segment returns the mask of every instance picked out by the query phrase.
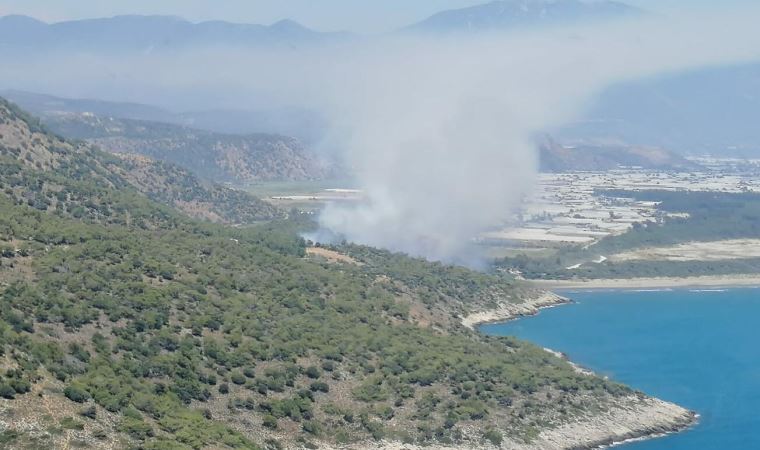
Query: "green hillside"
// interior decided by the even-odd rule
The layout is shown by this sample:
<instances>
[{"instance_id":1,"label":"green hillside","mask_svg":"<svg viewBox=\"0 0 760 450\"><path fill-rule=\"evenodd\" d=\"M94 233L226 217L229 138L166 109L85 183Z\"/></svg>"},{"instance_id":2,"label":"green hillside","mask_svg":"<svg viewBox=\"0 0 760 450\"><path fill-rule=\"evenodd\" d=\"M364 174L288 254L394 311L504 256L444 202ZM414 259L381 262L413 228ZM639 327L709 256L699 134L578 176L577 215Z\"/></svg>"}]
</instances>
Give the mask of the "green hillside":
<instances>
[{"instance_id":1,"label":"green hillside","mask_svg":"<svg viewBox=\"0 0 760 450\"><path fill-rule=\"evenodd\" d=\"M109 223L117 223L130 220L130 212L125 206L145 196L162 204L176 208L193 217L224 223L245 223L282 217L283 213L267 203L245 193L204 182L179 167L137 156L115 156L100 151L87 143L66 141L48 132L38 121L0 98L0 166L7 195L11 196L19 203L25 203L34 208L81 218L86 216Z\"/></svg>"},{"instance_id":2,"label":"green hillside","mask_svg":"<svg viewBox=\"0 0 760 450\"><path fill-rule=\"evenodd\" d=\"M604 409L630 390L601 378L576 372L568 363L532 345L509 338L488 338L461 326L455 318L498 302L519 302L536 293L507 279L360 247L344 248L345 262L334 262L307 252L291 220L246 227L232 227L194 220L168 206L183 202L149 187L159 185L201 197L215 211L229 211L234 194L216 198L207 191L181 188L185 174L159 167L135 176L136 167L84 145L67 142L48 135L30 118L4 102L0 108L0 323L0 445L10 448L307 448L356 442L369 449L381 440L423 443L499 443L504 437L528 442L541 430Z\"/></svg>"}]
</instances>

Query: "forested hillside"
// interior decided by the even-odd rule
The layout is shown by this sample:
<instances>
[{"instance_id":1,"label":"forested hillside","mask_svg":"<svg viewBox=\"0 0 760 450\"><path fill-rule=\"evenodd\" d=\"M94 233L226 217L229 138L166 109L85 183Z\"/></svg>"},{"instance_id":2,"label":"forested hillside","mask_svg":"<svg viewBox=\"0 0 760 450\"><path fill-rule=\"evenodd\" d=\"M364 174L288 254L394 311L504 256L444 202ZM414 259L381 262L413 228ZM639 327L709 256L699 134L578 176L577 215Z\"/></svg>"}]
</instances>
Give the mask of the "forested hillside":
<instances>
[{"instance_id":1,"label":"forested hillside","mask_svg":"<svg viewBox=\"0 0 760 450\"><path fill-rule=\"evenodd\" d=\"M7 448L143 448L147 449L224 448L310 448L349 443L368 449L381 440L422 443L498 445L503 441L529 442L545 429L605 410L631 391L612 382L576 371L570 364L532 345L509 338L486 338L462 326L457 318L495 302L520 302L536 293L498 275L488 275L359 247L332 249L346 254L342 263L309 254L292 221L237 228L193 220L155 200L173 201L151 193L153 176L83 145L70 143L45 134L34 121L5 103L0 111L3 140L0 176L0 391L0 443Z\"/></svg>"},{"instance_id":2,"label":"forested hillside","mask_svg":"<svg viewBox=\"0 0 760 450\"><path fill-rule=\"evenodd\" d=\"M227 223L247 223L280 217L284 214L272 206L248 194L201 181L190 173L175 166L142 158L113 156L98 150L88 144L63 140L47 131L36 118L31 117L10 103L0 99L0 169L7 184L6 193L17 201L41 210L71 215L75 217L92 216L108 222L127 222L134 211L114 210L123 207L123 199L141 194L168 206L175 207L192 216Z\"/></svg>"}]
</instances>

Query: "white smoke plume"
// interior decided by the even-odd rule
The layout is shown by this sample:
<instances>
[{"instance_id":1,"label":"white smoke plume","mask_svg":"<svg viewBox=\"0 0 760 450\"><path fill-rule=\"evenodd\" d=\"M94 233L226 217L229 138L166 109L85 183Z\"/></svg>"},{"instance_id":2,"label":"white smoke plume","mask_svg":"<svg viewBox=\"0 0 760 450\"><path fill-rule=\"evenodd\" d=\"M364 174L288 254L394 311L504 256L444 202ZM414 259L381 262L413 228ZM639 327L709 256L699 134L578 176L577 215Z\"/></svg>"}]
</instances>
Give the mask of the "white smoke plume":
<instances>
[{"instance_id":1,"label":"white smoke plume","mask_svg":"<svg viewBox=\"0 0 760 450\"><path fill-rule=\"evenodd\" d=\"M760 59L760 9L746 7L737 11L714 11L709 15L652 18L611 24L504 34L459 35L446 37L394 35L320 47L277 52L258 49L209 49L184 53L110 58L88 55L49 55L9 61L0 72L0 82L10 87L43 88L76 96L125 97L131 100L183 105L237 107L267 104L304 106L320 111L333 125L327 145L340 149L366 199L359 205L334 204L320 215L321 226L352 241L442 260L457 260L467 251L468 243L482 231L504 222L532 187L537 169L536 134L576 119L600 91L614 83L714 65L736 64Z\"/></svg>"},{"instance_id":2,"label":"white smoke plume","mask_svg":"<svg viewBox=\"0 0 760 450\"><path fill-rule=\"evenodd\" d=\"M537 168L536 134L576 119L599 91L617 82L708 65L715 65L753 60L760 56L760 32L753 30L754 13L743 20L732 17L694 18L680 22L658 19L603 27L567 29L517 35L488 35L431 40L409 38L388 42L355 63L361 70L342 86L346 95L336 94L344 113L332 115L343 119L348 157L367 199L359 205L332 204L320 217L320 225L353 241L447 261L460 261L467 257L468 243L481 232L506 220L531 188Z\"/></svg>"}]
</instances>

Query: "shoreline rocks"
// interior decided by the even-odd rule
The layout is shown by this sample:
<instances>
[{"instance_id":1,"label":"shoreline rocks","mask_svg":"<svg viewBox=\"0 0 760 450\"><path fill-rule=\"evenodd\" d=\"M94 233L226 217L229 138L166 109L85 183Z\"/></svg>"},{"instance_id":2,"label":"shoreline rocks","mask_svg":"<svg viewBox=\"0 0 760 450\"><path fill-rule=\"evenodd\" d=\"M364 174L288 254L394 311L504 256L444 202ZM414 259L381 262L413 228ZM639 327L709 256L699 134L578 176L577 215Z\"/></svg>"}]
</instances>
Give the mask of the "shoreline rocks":
<instances>
[{"instance_id":1,"label":"shoreline rocks","mask_svg":"<svg viewBox=\"0 0 760 450\"><path fill-rule=\"evenodd\" d=\"M505 322L524 317L536 315L543 309L559 306L565 304L572 303L569 299L547 291L542 291L535 297L528 299L521 303L501 302L496 308L473 313L463 318L460 322L467 328L474 329L480 325L491 323Z\"/></svg>"},{"instance_id":2,"label":"shoreline rocks","mask_svg":"<svg viewBox=\"0 0 760 450\"><path fill-rule=\"evenodd\" d=\"M396 442L381 442L372 447L379 450L593 450L612 447L636 441L652 439L683 431L693 426L698 420L698 416L694 413L674 404L641 395L633 395L622 398L620 402L608 410L596 415L584 417L576 422L561 425L541 432L538 437L528 444L507 439L499 446L488 443L470 444L450 446L439 445L421 446ZM368 446L359 444L339 447L322 447L322 450L365 450Z\"/></svg>"},{"instance_id":3,"label":"shoreline rocks","mask_svg":"<svg viewBox=\"0 0 760 450\"><path fill-rule=\"evenodd\" d=\"M528 444L506 440L500 447L492 447L507 450L588 450L611 447L638 440L651 439L682 431L696 425L699 415L678 405L640 394L636 394L623 398L608 410L599 414L582 418L578 421L542 431L534 441ZM462 325L473 330L479 325L490 323L505 322L537 314L544 309L571 303L571 300L548 291L544 291L520 304L500 303L497 308L473 313L462 319ZM413 447L380 447L387 450L418 450ZM590 374L592 373L568 361L581 373ZM453 447L459 450L475 450L475 447L459 447ZM566 358L561 353L546 349L550 353Z\"/></svg>"},{"instance_id":4,"label":"shoreline rocks","mask_svg":"<svg viewBox=\"0 0 760 450\"><path fill-rule=\"evenodd\" d=\"M652 439L683 431L695 425L700 417L695 413L675 404L640 394L632 394L615 401L607 410L594 414L588 414L571 423L567 423L543 430L535 439L528 443L515 441L506 437L500 446L482 442L450 446L442 445L421 446L396 442L381 442L373 444L372 448L379 450L593 450L612 447L635 441ZM536 291L537 295L519 304L503 302L493 309L476 312L464 317L461 322L466 327L474 330L478 325L509 321L538 314L540 310L571 303L569 299L547 291ZM369 448L366 443L341 446L322 446L321 450L364 450ZM575 366L580 373L592 375L591 371ZM550 353L564 357L561 353L546 349Z\"/></svg>"}]
</instances>

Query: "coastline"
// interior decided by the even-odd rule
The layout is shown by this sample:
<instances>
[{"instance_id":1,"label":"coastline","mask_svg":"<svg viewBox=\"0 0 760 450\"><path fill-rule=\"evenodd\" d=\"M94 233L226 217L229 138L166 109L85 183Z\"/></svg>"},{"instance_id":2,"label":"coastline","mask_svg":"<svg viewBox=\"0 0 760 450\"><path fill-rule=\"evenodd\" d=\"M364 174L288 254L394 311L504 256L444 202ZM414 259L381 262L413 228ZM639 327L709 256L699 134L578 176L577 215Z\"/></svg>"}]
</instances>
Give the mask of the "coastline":
<instances>
[{"instance_id":1,"label":"coastline","mask_svg":"<svg viewBox=\"0 0 760 450\"><path fill-rule=\"evenodd\" d=\"M639 441L659 438L689 429L698 422L697 414L675 404L651 397L633 395L621 399L610 409L597 415L585 417L576 422L562 425L556 428L543 431L533 443L504 448L518 450L587 450L609 448Z\"/></svg>"},{"instance_id":2,"label":"coastline","mask_svg":"<svg viewBox=\"0 0 760 450\"><path fill-rule=\"evenodd\" d=\"M472 313L461 320L462 325L470 329L475 330L478 326L486 324L495 323L506 322L524 317L534 316L542 310L559 306L571 303L571 300L549 291L540 291L537 296L527 299L521 303L503 302L499 303L497 307Z\"/></svg>"},{"instance_id":3,"label":"coastline","mask_svg":"<svg viewBox=\"0 0 760 450\"><path fill-rule=\"evenodd\" d=\"M519 442L505 437L504 441L498 446L482 441L476 444L452 445L451 446L436 444L425 446L384 441L372 446L378 450L595 450L616 447L630 443L662 437L688 429L696 423L699 416L674 404L636 394L623 398L611 408L596 415L583 417L573 423L564 424L542 432L530 443ZM367 445L357 444L337 447L321 447L322 450L365 450ZM475 437L471 430L465 430L465 434L470 434Z\"/></svg>"},{"instance_id":4,"label":"coastline","mask_svg":"<svg viewBox=\"0 0 760 450\"><path fill-rule=\"evenodd\" d=\"M381 450L595 450L616 447L635 442L659 438L684 431L697 424L699 416L694 412L675 404L641 394L633 394L617 399L605 410L593 415L580 416L575 422L562 424L553 428L544 430L530 443L516 441L506 437L500 446L487 443L451 445L432 445L424 446L385 441L374 444L373 448ZM472 330L483 324L506 322L539 314L541 310L569 304L571 300L549 291L536 290L534 296L520 303L501 302L494 308L475 312L461 319L462 325ZM362 450L368 447L363 444L351 444L343 446L321 446L321 450ZM578 372L590 376L594 373L569 361ZM567 360L564 355L550 349L544 349L548 352ZM474 430L463 430L467 436ZM475 442L481 439L474 434ZM760 285L759 277L756 285Z\"/></svg>"},{"instance_id":5,"label":"coastline","mask_svg":"<svg viewBox=\"0 0 760 450\"><path fill-rule=\"evenodd\" d=\"M675 404L641 394L623 398L616 402L609 410L593 416L584 417L573 423L569 423L541 432L534 442L527 444L508 440L498 448L512 450L589 450L615 447L629 443L657 438L689 429L698 422L699 416L694 412ZM543 309L551 308L571 303L571 300L549 291L543 291L521 304L501 303L497 308L473 313L463 318L461 322L466 328L475 329L481 325L492 323L506 322L538 314ZM658 287L678 287L695 286L686 282L691 279L674 279L659 279L686 283ZM632 284L631 287L653 287L648 282L655 279L639 279L640 285ZM604 289L625 288L620 285L600 284L595 288ZM414 447L380 447L386 450L418 450ZM748 285L760 285L760 277L746 278ZM589 375L594 373L578 366L568 360L578 371ZM558 288L586 287L590 284L554 286ZM548 352L567 359L559 352L549 349L544 349ZM457 450L472 450L468 447L457 447ZM725 283L725 277L709 277L719 279ZM703 286L715 287L719 285L708 284ZM536 285L541 288L549 288L545 285ZM445 447L430 450L445 450Z\"/></svg>"},{"instance_id":6,"label":"coastline","mask_svg":"<svg viewBox=\"0 0 760 450\"><path fill-rule=\"evenodd\" d=\"M591 290L602 289L655 289L678 288L720 288L743 287L760 287L760 275L722 275L718 276L676 277L609 279L563 280L530 280L531 284L539 288L552 290L561 289L587 289Z\"/></svg>"}]
</instances>

